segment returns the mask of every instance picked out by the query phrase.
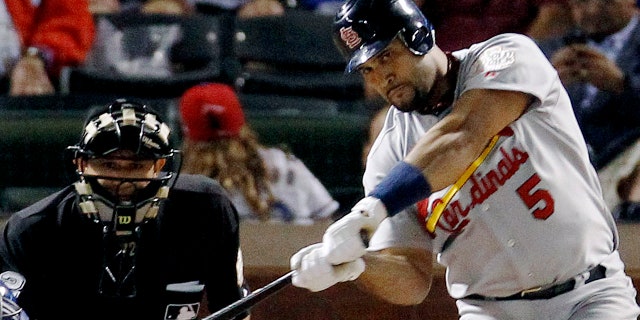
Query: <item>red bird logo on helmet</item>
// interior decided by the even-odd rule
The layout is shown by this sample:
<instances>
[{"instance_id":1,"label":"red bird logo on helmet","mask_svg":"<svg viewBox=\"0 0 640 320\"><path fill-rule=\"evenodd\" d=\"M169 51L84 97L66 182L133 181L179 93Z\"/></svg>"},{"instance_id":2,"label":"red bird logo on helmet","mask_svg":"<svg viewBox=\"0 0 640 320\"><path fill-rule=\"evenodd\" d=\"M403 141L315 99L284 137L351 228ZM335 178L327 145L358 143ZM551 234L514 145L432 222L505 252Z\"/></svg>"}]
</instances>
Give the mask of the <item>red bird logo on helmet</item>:
<instances>
[{"instance_id":1,"label":"red bird logo on helmet","mask_svg":"<svg viewBox=\"0 0 640 320\"><path fill-rule=\"evenodd\" d=\"M351 26L349 27L344 27L340 28L340 36L341 38L350 49L352 49L359 45L362 41L362 39L358 34L356 31L355 32Z\"/></svg>"}]
</instances>

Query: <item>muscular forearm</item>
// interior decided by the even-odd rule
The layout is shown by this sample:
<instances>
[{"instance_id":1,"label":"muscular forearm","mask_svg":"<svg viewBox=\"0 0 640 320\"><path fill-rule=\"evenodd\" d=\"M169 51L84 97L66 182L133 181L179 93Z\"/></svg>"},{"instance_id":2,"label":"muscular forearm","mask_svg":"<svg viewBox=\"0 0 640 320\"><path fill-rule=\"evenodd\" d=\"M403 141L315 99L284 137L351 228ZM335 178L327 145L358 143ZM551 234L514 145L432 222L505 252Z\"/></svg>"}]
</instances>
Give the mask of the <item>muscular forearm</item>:
<instances>
[{"instance_id":1,"label":"muscular forearm","mask_svg":"<svg viewBox=\"0 0 640 320\"><path fill-rule=\"evenodd\" d=\"M459 129L456 119L443 119L438 125L428 132L419 140L417 144L406 157L404 161L422 170L433 190L440 190L452 184L464 171L469 165L480 153L487 140L479 135L474 135Z\"/></svg>"},{"instance_id":2,"label":"muscular forearm","mask_svg":"<svg viewBox=\"0 0 640 320\"><path fill-rule=\"evenodd\" d=\"M431 253L417 249L387 249L380 252L375 252L369 253L363 257L365 261L366 267L365 272L360 276L356 282L363 290L371 293L389 302L400 305L413 305L421 303L426 297L431 287L432 274L432 264Z\"/></svg>"},{"instance_id":3,"label":"muscular forearm","mask_svg":"<svg viewBox=\"0 0 640 320\"><path fill-rule=\"evenodd\" d=\"M405 208L429 196L433 191L440 190L455 183L478 158L490 144L492 138L521 115L534 98L522 92L475 89L465 92L454 105L451 112L421 137L403 161L397 163L368 195L381 201L386 209L386 216L393 216Z\"/></svg>"}]
</instances>

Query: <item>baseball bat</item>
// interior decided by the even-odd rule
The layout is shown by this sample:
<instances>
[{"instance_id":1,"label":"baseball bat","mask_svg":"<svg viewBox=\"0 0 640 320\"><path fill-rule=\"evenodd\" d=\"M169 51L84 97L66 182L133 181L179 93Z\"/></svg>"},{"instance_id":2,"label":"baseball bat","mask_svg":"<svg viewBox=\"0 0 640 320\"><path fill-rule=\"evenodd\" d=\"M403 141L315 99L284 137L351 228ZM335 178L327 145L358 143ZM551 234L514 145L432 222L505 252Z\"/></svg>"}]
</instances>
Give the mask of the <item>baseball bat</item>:
<instances>
[{"instance_id":1,"label":"baseball bat","mask_svg":"<svg viewBox=\"0 0 640 320\"><path fill-rule=\"evenodd\" d=\"M253 306L259 302L284 288L291 283L292 277L295 271L291 271L261 288L258 289L252 292L248 295L237 301L202 319L203 320L226 320L231 319Z\"/></svg>"}]
</instances>

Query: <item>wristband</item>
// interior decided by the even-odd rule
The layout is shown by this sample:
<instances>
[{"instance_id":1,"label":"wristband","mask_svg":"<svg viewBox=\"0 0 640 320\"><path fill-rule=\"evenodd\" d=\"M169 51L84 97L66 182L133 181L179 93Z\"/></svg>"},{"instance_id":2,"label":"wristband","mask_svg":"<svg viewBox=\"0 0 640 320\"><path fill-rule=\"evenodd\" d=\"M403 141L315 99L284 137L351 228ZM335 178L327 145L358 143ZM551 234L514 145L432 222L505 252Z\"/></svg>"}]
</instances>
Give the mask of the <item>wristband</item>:
<instances>
[{"instance_id":1,"label":"wristband","mask_svg":"<svg viewBox=\"0 0 640 320\"><path fill-rule=\"evenodd\" d=\"M431 195L431 187L419 168L416 167L406 162L402 161L395 165L389 173L374 189L369 195L370 196L380 199L385 206L388 216L393 216L405 208L418 202Z\"/></svg>"}]
</instances>

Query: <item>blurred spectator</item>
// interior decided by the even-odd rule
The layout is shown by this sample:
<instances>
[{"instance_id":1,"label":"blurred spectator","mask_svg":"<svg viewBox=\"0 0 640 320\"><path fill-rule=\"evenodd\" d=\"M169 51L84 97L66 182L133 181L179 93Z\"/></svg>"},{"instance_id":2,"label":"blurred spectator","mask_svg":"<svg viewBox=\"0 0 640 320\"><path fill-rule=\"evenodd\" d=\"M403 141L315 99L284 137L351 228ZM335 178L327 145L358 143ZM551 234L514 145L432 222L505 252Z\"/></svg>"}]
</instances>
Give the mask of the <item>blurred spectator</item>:
<instances>
[{"instance_id":1,"label":"blurred spectator","mask_svg":"<svg viewBox=\"0 0 640 320\"><path fill-rule=\"evenodd\" d=\"M340 0L299 0L298 7L301 9L308 10L316 12L320 14L332 15L332 16L336 14L344 1Z\"/></svg>"},{"instance_id":2,"label":"blurred spectator","mask_svg":"<svg viewBox=\"0 0 640 320\"><path fill-rule=\"evenodd\" d=\"M184 156L182 172L208 176L218 180L224 188L230 192L232 200L242 219L271 220L307 224L317 220L330 218L339 206L321 183L300 160L293 155L280 149L261 145L256 136L246 122L240 102L234 90L228 85L212 83L198 85L187 90L180 100L180 111L184 136L182 149Z\"/></svg>"},{"instance_id":3,"label":"blurred spectator","mask_svg":"<svg viewBox=\"0 0 640 320\"><path fill-rule=\"evenodd\" d=\"M497 34L509 32L514 32L526 34L536 39L542 39L561 34L570 27L571 20L565 0L463 0L459 1L437 0L413 0L421 9L434 25L438 33L437 38L438 46L447 51L452 51L466 48L472 44L483 41ZM340 0L298 0L297 7L301 9L310 10L322 14L335 15L344 1Z\"/></svg>"},{"instance_id":4,"label":"blurred spectator","mask_svg":"<svg viewBox=\"0 0 640 320\"><path fill-rule=\"evenodd\" d=\"M194 11L194 6L190 0L106 0L89 0L89 7L92 14L109 14L133 11L136 11L147 14L172 14L181 15L190 13Z\"/></svg>"},{"instance_id":5,"label":"blurred spectator","mask_svg":"<svg viewBox=\"0 0 640 320\"><path fill-rule=\"evenodd\" d=\"M282 3L276 0L251 0L245 4L240 7L237 12L237 16L240 18L245 18L265 16L273 16L271 15L279 16L284 14L285 8Z\"/></svg>"},{"instance_id":6,"label":"blurred spectator","mask_svg":"<svg viewBox=\"0 0 640 320\"><path fill-rule=\"evenodd\" d=\"M535 39L544 39L562 34L571 27L571 20L565 0L463 0L459 1L437 0L414 0L434 26L437 32L435 37L439 47L445 51L452 51L466 48L472 44L480 42L498 34L512 32L526 34Z\"/></svg>"},{"instance_id":7,"label":"blurred spectator","mask_svg":"<svg viewBox=\"0 0 640 320\"><path fill-rule=\"evenodd\" d=\"M179 67L173 63L172 49L181 41L181 27L178 23L164 24L133 24L125 27L116 25L108 16L96 17L97 33L93 46L84 64L84 68L101 73L113 73L129 77L165 78L171 76ZM168 15L187 16L194 13L194 7L186 0L151 0L137 3L130 2L125 5L114 0L93 0L92 8L95 14L128 14L132 16L126 20L133 20L138 15Z\"/></svg>"},{"instance_id":8,"label":"blurred spectator","mask_svg":"<svg viewBox=\"0 0 640 320\"><path fill-rule=\"evenodd\" d=\"M144 14L155 14L178 15L186 15L194 13L194 8L192 4L188 1L184 0L147 0L142 4L141 11Z\"/></svg>"},{"instance_id":9,"label":"blurred spectator","mask_svg":"<svg viewBox=\"0 0 640 320\"><path fill-rule=\"evenodd\" d=\"M621 202L614 208L613 212L614 218L619 221L640 221L640 162L638 162L630 173L619 180L617 186L617 192L621 200Z\"/></svg>"},{"instance_id":10,"label":"blurred spectator","mask_svg":"<svg viewBox=\"0 0 640 320\"><path fill-rule=\"evenodd\" d=\"M121 4L119 0L89 0L89 9L92 14L107 14L116 13L121 11L123 6Z\"/></svg>"},{"instance_id":11,"label":"blurred spectator","mask_svg":"<svg viewBox=\"0 0 640 320\"><path fill-rule=\"evenodd\" d=\"M195 12L205 14L217 14L223 12L231 12L236 14L239 18L255 17L271 15L282 15L288 6L277 0L89 0L90 9L93 14L101 14L134 11L141 11L145 13L166 14L183 14L187 12Z\"/></svg>"},{"instance_id":12,"label":"blurred spectator","mask_svg":"<svg viewBox=\"0 0 640 320\"><path fill-rule=\"evenodd\" d=\"M222 11L235 12L237 16L242 18L272 15L282 15L286 9L297 5L294 0L284 0L287 1L294 1L291 4L277 0L195 0L196 10L201 13L208 14L215 14Z\"/></svg>"},{"instance_id":13,"label":"blurred spectator","mask_svg":"<svg viewBox=\"0 0 640 320\"><path fill-rule=\"evenodd\" d=\"M607 204L612 208L618 203L615 185L623 172L628 172L635 163L640 151L640 78L640 30L638 9L635 0L570 0L570 7L577 29L562 37L542 42L540 46L558 71L561 80L567 89L573 104L575 113L589 148L591 160L598 171Z\"/></svg>"},{"instance_id":14,"label":"blurred spectator","mask_svg":"<svg viewBox=\"0 0 640 320\"><path fill-rule=\"evenodd\" d=\"M0 81L3 93L14 96L23 95L38 95L55 94L61 69L66 66L81 65L94 40L94 25L86 0L30 1L7 0L0 3Z\"/></svg>"}]
</instances>

